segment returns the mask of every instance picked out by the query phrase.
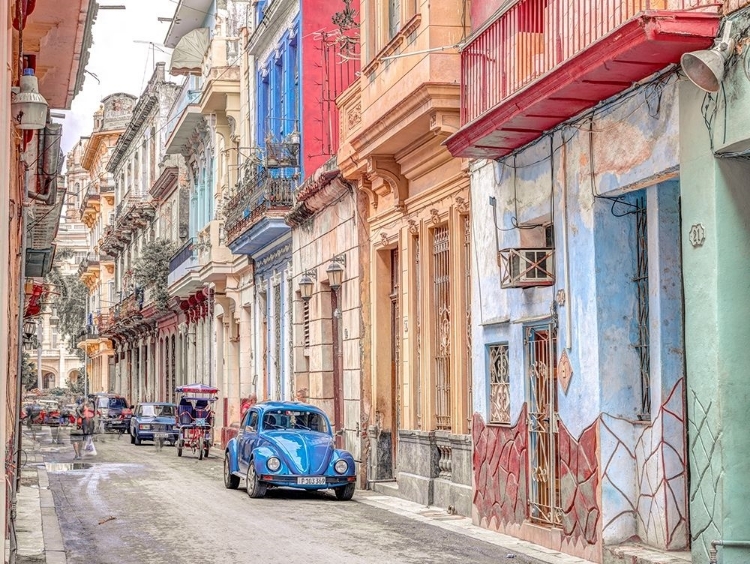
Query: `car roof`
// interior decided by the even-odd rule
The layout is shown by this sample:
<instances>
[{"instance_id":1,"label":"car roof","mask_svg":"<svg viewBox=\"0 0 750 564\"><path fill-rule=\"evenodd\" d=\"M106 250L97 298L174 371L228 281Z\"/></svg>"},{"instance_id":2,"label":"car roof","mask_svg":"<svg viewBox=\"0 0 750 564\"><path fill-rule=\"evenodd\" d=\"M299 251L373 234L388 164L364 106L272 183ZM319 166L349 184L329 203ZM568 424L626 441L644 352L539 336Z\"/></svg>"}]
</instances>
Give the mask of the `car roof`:
<instances>
[{"instance_id":1,"label":"car roof","mask_svg":"<svg viewBox=\"0 0 750 564\"><path fill-rule=\"evenodd\" d=\"M254 407L264 410L283 409L295 410L312 411L325 414L322 410L316 406L304 402L280 401L268 401L256 404Z\"/></svg>"}]
</instances>

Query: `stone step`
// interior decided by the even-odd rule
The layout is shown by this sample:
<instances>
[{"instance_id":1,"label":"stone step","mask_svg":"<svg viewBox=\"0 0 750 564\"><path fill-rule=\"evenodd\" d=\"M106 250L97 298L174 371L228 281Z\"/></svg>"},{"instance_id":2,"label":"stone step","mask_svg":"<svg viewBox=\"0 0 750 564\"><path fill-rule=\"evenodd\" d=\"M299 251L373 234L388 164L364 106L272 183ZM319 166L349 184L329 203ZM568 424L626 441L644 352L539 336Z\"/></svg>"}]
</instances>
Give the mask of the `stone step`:
<instances>
[{"instance_id":1,"label":"stone step","mask_svg":"<svg viewBox=\"0 0 750 564\"><path fill-rule=\"evenodd\" d=\"M604 547L603 564L688 564L692 562L690 551L670 552L661 550L636 543L625 543L618 545Z\"/></svg>"}]
</instances>

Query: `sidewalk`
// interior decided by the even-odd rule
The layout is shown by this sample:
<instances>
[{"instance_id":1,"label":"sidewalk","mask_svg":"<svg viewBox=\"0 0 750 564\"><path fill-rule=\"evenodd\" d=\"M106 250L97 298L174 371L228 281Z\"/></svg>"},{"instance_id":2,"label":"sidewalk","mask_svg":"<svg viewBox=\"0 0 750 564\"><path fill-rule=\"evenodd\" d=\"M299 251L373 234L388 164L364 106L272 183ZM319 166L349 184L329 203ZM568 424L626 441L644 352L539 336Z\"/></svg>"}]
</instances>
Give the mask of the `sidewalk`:
<instances>
[{"instance_id":1,"label":"sidewalk","mask_svg":"<svg viewBox=\"0 0 750 564\"><path fill-rule=\"evenodd\" d=\"M21 471L21 484L18 492L16 530L18 550L17 564L45 563L50 564L67 564L61 532L55 509L54 502L40 448L40 443L34 440L31 435L24 433L23 442L23 449L27 456L27 460Z\"/></svg>"},{"instance_id":2,"label":"sidewalk","mask_svg":"<svg viewBox=\"0 0 750 564\"><path fill-rule=\"evenodd\" d=\"M495 532L473 525L470 518L450 514L446 511L438 508L430 508L392 496L358 490L353 499L357 502L382 509L427 524L497 546L501 548L503 557L517 564L596 564L590 561L575 557L500 533Z\"/></svg>"}]
</instances>

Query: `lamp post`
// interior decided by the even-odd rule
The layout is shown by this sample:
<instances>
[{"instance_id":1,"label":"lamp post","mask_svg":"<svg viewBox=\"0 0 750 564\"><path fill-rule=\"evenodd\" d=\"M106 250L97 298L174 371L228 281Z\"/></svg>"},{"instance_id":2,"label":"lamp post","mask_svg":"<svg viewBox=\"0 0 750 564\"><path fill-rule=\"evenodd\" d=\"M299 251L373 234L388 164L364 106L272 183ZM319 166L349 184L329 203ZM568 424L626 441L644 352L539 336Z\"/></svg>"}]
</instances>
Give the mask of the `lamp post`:
<instances>
[{"instance_id":1,"label":"lamp post","mask_svg":"<svg viewBox=\"0 0 750 564\"><path fill-rule=\"evenodd\" d=\"M39 390L43 390L42 373L42 346L43 332L42 317L40 316L37 321L37 331L36 329L37 337L37 386Z\"/></svg>"}]
</instances>

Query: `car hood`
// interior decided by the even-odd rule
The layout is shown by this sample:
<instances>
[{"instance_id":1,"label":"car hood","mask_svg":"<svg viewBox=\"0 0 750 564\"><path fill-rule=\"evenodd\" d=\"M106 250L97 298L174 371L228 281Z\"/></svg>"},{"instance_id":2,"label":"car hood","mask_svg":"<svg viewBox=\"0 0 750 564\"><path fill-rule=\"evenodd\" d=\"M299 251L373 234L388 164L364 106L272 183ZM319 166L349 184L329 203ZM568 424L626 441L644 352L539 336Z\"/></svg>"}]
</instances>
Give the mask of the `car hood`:
<instances>
[{"instance_id":1,"label":"car hood","mask_svg":"<svg viewBox=\"0 0 750 564\"><path fill-rule=\"evenodd\" d=\"M287 464L292 473L304 475L318 475L325 474L334 449L333 440L329 435L319 432L294 430L296 431L271 431L264 435L265 440L272 445Z\"/></svg>"}]
</instances>

